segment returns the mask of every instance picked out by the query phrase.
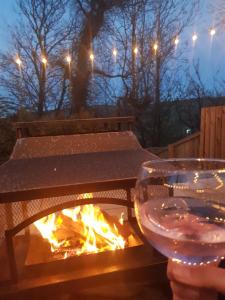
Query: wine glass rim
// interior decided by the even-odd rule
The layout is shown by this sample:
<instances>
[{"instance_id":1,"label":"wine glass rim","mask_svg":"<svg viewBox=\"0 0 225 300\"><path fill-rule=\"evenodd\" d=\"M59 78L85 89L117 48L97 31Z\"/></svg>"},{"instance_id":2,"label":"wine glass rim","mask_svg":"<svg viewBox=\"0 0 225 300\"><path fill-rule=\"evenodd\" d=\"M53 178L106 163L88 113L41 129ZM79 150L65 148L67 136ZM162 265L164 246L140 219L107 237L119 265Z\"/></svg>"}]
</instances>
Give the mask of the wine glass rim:
<instances>
[{"instance_id":1,"label":"wine glass rim","mask_svg":"<svg viewBox=\"0 0 225 300\"><path fill-rule=\"evenodd\" d=\"M194 162L212 163L219 164L221 163L221 167L224 171L225 174L225 159L204 158L176 158L162 159L158 158L160 159L155 159L143 162L142 165L143 168L152 170L153 165L155 164L156 169L157 168L157 164L160 164L177 163L175 162L180 163L185 162L189 163ZM183 169L167 170L170 172L211 172L220 170L220 166L216 166L214 169L212 165L212 169L206 170L201 170L195 167L192 168L194 169L181 170ZM165 171L166 172L167 172L166 168Z\"/></svg>"}]
</instances>

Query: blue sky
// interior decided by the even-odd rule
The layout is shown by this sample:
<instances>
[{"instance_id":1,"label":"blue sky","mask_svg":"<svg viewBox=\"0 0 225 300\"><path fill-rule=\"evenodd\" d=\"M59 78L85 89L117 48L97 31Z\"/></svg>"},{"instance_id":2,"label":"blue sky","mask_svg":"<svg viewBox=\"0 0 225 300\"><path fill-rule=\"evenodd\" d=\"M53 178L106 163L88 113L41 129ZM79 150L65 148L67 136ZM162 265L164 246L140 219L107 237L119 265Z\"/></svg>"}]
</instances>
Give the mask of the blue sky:
<instances>
[{"instance_id":1,"label":"blue sky","mask_svg":"<svg viewBox=\"0 0 225 300\"><path fill-rule=\"evenodd\" d=\"M190 51L190 62L192 58L200 60L201 74L202 78L204 78L206 83L212 83L213 78L216 77L221 79L225 77L225 71L224 73L225 65L225 61L224 57L225 53L225 33L224 28L219 27L219 28L215 26L217 21L217 15L212 10L210 5L214 5L218 4L220 0L202 0L203 5L201 7L200 13L200 17L197 17L195 23L190 28L188 33L191 34L195 31L198 33L199 38L194 49L192 46L192 51ZM216 34L212 39L209 33L210 28L216 28Z\"/></svg>"},{"instance_id":2,"label":"blue sky","mask_svg":"<svg viewBox=\"0 0 225 300\"><path fill-rule=\"evenodd\" d=\"M197 60L198 59L200 60L201 74L207 84L211 85L212 79L216 76L220 78L225 77L225 71L223 75L223 71L225 68L225 42L225 34L222 30L218 31L212 41L209 35L209 28L214 26L215 21L215 17L212 11L209 10L210 3L214 3L214 0L202 0L203 4L200 9L201 17L196 18L196 20L183 36L180 37L180 42L179 47L182 47L182 42L188 41L189 48L188 55L190 63L192 63L193 58ZM15 6L16 0L0 0L0 50L7 50L9 47L9 25L12 26L16 23L17 16L15 10ZM197 32L199 37L196 43L195 47L193 47L192 42L192 36L193 32Z\"/></svg>"},{"instance_id":3,"label":"blue sky","mask_svg":"<svg viewBox=\"0 0 225 300\"><path fill-rule=\"evenodd\" d=\"M16 0L0 0L0 50L5 50L8 48L9 34L9 30L8 25L13 26L16 22L17 14L16 16L15 7Z\"/></svg>"}]
</instances>

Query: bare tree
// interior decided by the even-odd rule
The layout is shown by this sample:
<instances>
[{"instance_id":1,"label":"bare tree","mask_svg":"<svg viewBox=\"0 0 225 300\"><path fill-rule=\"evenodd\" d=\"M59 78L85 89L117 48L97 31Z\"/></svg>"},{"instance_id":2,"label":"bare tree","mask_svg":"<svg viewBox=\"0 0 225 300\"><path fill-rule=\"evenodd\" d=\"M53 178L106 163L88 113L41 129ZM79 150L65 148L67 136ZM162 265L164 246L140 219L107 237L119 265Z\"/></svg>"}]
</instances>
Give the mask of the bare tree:
<instances>
[{"instance_id":1,"label":"bare tree","mask_svg":"<svg viewBox=\"0 0 225 300\"><path fill-rule=\"evenodd\" d=\"M19 106L26 107L34 111L37 111L39 116L42 116L43 112L49 108L57 110L61 109L67 93L68 83L68 71L63 60L58 58L61 54L63 48L66 51L69 46L70 39L70 35L72 31L73 23L68 23L66 14L67 0L17 0L18 13L22 16L16 27L12 29L11 33L12 39L11 40L12 47L9 52L0 54L0 64L2 71L0 77L0 83L4 90L8 91L8 97L12 102L16 102Z\"/></svg>"},{"instance_id":2,"label":"bare tree","mask_svg":"<svg viewBox=\"0 0 225 300\"><path fill-rule=\"evenodd\" d=\"M106 14L111 10L127 2L126 0L92 0L90 1L86 0L82 1L78 0L74 0L75 4L75 10L80 12L82 14L80 26L80 31L78 36L76 40L76 64L74 68L73 75L71 80L72 84L72 113L78 112L83 109L87 107L88 89L89 84L92 72L93 71L89 57L93 50L93 46L96 38L99 34L103 27L105 23Z\"/></svg>"},{"instance_id":3,"label":"bare tree","mask_svg":"<svg viewBox=\"0 0 225 300\"><path fill-rule=\"evenodd\" d=\"M202 78L200 70L200 66L199 61L193 61L193 65L190 65L185 72L183 80L186 84L181 85L180 100L182 100L183 105L180 104L181 101L177 101L176 106L177 115L181 123L187 127L191 129L191 132L195 132L200 129L200 120L201 110L206 104L210 104L211 100L220 95L216 90L215 85L211 87L207 87Z\"/></svg>"},{"instance_id":4,"label":"bare tree","mask_svg":"<svg viewBox=\"0 0 225 300\"><path fill-rule=\"evenodd\" d=\"M129 106L139 120L140 131L146 130L147 126L150 129L148 133L151 137L151 143L154 145L160 145L161 119L161 102L173 98L175 87L173 80L179 69L184 62L183 53L178 44L180 35L191 23L198 1L178 0L161 0L157 1L147 0L132 0L120 13L113 22L111 33L120 52L119 67L118 67L121 78L124 94L122 98L125 105Z\"/></svg>"}]
</instances>

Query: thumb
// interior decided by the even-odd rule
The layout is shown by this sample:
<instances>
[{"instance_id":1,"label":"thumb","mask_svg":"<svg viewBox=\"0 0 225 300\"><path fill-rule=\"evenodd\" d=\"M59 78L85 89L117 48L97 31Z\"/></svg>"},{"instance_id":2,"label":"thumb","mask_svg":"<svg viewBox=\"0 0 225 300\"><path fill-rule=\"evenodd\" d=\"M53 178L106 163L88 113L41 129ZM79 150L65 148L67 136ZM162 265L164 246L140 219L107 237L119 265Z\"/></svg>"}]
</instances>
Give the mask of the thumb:
<instances>
[{"instance_id":1,"label":"thumb","mask_svg":"<svg viewBox=\"0 0 225 300\"><path fill-rule=\"evenodd\" d=\"M170 260L168 263L167 271L168 277L170 280L179 282L183 284L196 287L201 288L213 289L224 294L225 294L225 270L217 267L215 265L201 266L197 266L195 267L191 266L187 266L174 262Z\"/></svg>"}]
</instances>

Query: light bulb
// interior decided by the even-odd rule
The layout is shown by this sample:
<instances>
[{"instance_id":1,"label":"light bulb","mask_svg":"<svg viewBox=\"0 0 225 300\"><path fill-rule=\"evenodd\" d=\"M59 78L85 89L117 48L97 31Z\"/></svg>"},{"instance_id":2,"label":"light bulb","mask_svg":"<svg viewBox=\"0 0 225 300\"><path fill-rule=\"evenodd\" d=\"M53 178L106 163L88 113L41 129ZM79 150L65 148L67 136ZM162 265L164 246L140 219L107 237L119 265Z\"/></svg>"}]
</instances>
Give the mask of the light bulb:
<instances>
[{"instance_id":1,"label":"light bulb","mask_svg":"<svg viewBox=\"0 0 225 300\"><path fill-rule=\"evenodd\" d=\"M47 59L44 57L42 57L42 62L43 64L47 64Z\"/></svg>"},{"instance_id":2,"label":"light bulb","mask_svg":"<svg viewBox=\"0 0 225 300\"><path fill-rule=\"evenodd\" d=\"M21 66L22 62L20 58L18 56L15 61L18 66Z\"/></svg>"},{"instance_id":3,"label":"light bulb","mask_svg":"<svg viewBox=\"0 0 225 300\"><path fill-rule=\"evenodd\" d=\"M216 33L216 31L213 27L210 31L210 35L213 37Z\"/></svg>"},{"instance_id":4,"label":"light bulb","mask_svg":"<svg viewBox=\"0 0 225 300\"><path fill-rule=\"evenodd\" d=\"M138 53L138 48L136 47L135 46L134 50L133 50L135 55L139 54Z\"/></svg>"},{"instance_id":5,"label":"light bulb","mask_svg":"<svg viewBox=\"0 0 225 300\"><path fill-rule=\"evenodd\" d=\"M93 53L91 53L90 56L90 60L93 61L94 61L95 58Z\"/></svg>"},{"instance_id":6,"label":"light bulb","mask_svg":"<svg viewBox=\"0 0 225 300\"><path fill-rule=\"evenodd\" d=\"M68 55L66 58L67 63L69 63L70 64L72 60L71 58L72 57Z\"/></svg>"},{"instance_id":7,"label":"light bulb","mask_svg":"<svg viewBox=\"0 0 225 300\"><path fill-rule=\"evenodd\" d=\"M156 42L153 46L153 48L155 51L155 53L158 49L158 44Z\"/></svg>"},{"instance_id":8,"label":"light bulb","mask_svg":"<svg viewBox=\"0 0 225 300\"><path fill-rule=\"evenodd\" d=\"M117 49L114 48L113 51L113 56L116 57L118 53Z\"/></svg>"},{"instance_id":9,"label":"light bulb","mask_svg":"<svg viewBox=\"0 0 225 300\"><path fill-rule=\"evenodd\" d=\"M176 46L178 45L180 41L178 37L177 37L174 42Z\"/></svg>"},{"instance_id":10,"label":"light bulb","mask_svg":"<svg viewBox=\"0 0 225 300\"><path fill-rule=\"evenodd\" d=\"M192 37L193 42L197 41L198 37L196 33L195 33Z\"/></svg>"}]
</instances>

